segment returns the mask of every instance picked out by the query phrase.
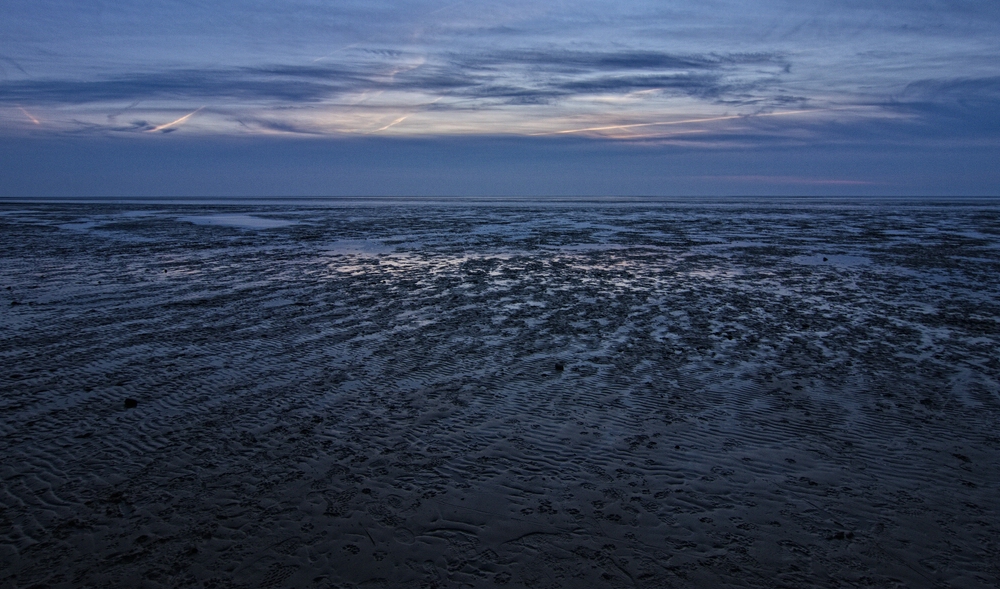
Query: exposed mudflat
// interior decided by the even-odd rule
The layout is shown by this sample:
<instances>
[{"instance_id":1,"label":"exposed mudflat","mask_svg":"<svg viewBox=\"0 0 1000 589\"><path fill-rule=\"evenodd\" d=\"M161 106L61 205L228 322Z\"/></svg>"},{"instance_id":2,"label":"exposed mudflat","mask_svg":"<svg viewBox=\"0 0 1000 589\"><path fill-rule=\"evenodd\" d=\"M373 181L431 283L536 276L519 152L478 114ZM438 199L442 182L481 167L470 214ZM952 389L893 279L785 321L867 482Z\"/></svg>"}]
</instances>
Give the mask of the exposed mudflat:
<instances>
[{"instance_id":1,"label":"exposed mudflat","mask_svg":"<svg viewBox=\"0 0 1000 589\"><path fill-rule=\"evenodd\" d=\"M1000 576L1000 205L746 203L512 207L448 205L298 206L0 204L0 587L658 587L998 587Z\"/></svg>"}]
</instances>

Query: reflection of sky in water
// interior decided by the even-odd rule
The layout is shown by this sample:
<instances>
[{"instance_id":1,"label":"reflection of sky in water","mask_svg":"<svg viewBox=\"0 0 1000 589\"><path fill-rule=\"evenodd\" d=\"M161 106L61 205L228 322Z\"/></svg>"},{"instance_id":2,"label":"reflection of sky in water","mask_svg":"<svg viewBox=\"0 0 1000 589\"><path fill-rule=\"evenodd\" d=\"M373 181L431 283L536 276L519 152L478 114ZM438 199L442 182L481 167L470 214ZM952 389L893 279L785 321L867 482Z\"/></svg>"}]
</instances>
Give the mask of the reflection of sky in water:
<instances>
[{"instance_id":1,"label":"reflection of sky in water","mask_svg":"<svg viewBox=\"0 0 1000 589\"><path fill-rule=\"evenodd\" d=\"M872 263L868 258L860 256L832 254L824 255L797 256L791 259L796 263L810 265L824 265L822 264L841 266L847 266L866 265Z\"/></svg>"},{"instance_id":2,"label":"reflection of sky in water","mask_svg":"<svg viewBox=\"0 0 1000 589\"><path fill-rule=\"evenodd\" d=\"M179 217L177 221L192 223L198 225L210 225L234 227L248 229L267 229L284 227L296 224L296 221L283 220L258 217L246 214L218 214L214 215Z\"/></svg>"},{"instance_id":3,"label":"reflection of sky in water","mask_svg":"<svg viewBox=\"0 0 1000 589\"><path fill-rule=\"evenodd\" d=\"M395 246L387 245L379 241L361 240L338 240L323 247L322 252L334 255L349 255L372 256L389 253L395 251Z\"/></svg>"},{"instance_id":4,"label":"reflection of sky in water","mask_svg":"<svg viewBox=\"0 0 1000 589\"><path fill-rule=\"evenodd\" d=\"M86 231L92 229L97 226L97 222L93 221L79 221L71 223L64 223L57 226L61 229L75 231Z\"/></svg>"}]
</instances>

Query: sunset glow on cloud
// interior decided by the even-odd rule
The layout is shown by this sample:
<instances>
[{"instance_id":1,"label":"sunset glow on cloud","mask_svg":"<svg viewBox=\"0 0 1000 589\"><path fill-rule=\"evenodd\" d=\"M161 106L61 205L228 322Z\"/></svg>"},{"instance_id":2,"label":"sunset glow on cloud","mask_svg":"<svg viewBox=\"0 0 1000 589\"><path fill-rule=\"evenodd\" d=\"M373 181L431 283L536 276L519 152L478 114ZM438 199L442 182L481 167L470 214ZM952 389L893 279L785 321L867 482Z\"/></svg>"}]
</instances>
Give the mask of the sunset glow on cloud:
<instances>
[{"instance_id":1,"label":"sunset glow on cloud","mask_svg":"<svg viewBox=\"0 0 1000 589\"><path fill-rule=\"evenodd\" d=\"M18 1L5 8L0 36L0 138L161 136L181 137L340 138L553 137L568 135L595 140L685 146L691 149L840 144L872 140L910 147L944 139L954 145L995 145L1000 132L1000 61L1000 8L989 2L891 1L879 3L769 0L751 5L735 1L609 4L605 2L544 3L429 0L319 3L309 1L185 3L167 0L77 3L66 0Z\"/></svg>"}]
</instances>

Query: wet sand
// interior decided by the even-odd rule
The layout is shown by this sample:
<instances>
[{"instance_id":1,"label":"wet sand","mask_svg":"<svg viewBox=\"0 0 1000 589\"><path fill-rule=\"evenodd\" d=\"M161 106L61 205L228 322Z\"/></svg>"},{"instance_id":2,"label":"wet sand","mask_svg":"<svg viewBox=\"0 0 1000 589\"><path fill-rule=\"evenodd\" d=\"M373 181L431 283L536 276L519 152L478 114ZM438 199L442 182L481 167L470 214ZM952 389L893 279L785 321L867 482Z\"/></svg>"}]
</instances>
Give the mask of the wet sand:
<instances>
[{"instance_id":1,"label":"wet sand","mask_svg":"<svg viewBox=\"0 0 1000 589\"><path fill-rule=\"evenodd\" d=\"M0 204L0 588L59 587L998 587L1000 576L1000 204L737 202L604 206L322 205Z\"/></svg>"}]
</instances>

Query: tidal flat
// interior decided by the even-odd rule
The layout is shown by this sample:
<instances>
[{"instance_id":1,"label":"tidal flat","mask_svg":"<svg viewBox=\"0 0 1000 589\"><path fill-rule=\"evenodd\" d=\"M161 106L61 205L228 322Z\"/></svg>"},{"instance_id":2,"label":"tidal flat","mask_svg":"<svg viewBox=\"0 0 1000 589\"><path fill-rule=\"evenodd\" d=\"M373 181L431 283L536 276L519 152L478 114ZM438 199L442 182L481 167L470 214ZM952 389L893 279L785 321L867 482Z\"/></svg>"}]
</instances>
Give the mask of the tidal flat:
<instances>
[{"instance_id":1,"label":"tidal flat","mask_svg":"<svg viewBox=\"0 0 1000 589\"><path fill-rule=\"evenodd\" d=\"M1000 577L1000 202L758 200L511 203L383 200L296 203L90 202L0 202L0 588L63 587L349 588L456 587L929 587L993 588Z\"/></svg>"}]
</instances>

